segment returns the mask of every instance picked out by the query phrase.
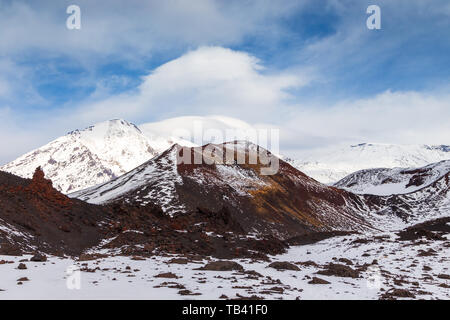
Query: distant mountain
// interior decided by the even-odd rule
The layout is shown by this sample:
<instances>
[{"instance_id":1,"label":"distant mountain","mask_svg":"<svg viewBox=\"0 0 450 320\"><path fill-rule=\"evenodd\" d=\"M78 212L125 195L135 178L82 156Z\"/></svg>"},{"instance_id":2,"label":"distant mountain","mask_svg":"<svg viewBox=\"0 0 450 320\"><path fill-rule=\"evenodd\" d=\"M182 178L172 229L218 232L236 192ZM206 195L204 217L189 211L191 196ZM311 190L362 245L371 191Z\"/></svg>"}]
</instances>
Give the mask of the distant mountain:
<instances>
[{"instance_id":1,"label":"distant mountain","mask_svg":"<svg viewBox=\"0 0 450 320\"><path fill-rule=\"evenodd\" d=\"M435 163L444 160L450 160L450 146L444 145L435 146L423 145L401 145L389 144L364 143L341 148L333 148L312 152L295 159L290 158L284 159L298 169L313 178L323 183L332 184L342 179L348 175L359 170L377 168L398 168L421 167L431 163Z\"/></svg>"},{"instance_id":2,"label":"distant mountain","mask_svg":"<svg viewBox=\"0 0 450 320\"><path fill-rule=\"evenodd\" d=\"M351 174L334 184L334 186L345 189L352 192L363 194L385 195L402 194L410 193L424 188L432 184L450 172L450 159L418 168L382 168L361 170Z\"/></svg>"},{"instance_id":3,"label":"distant mountain","mask_svg":"<svg viewBox=\"0 0 450 320\"><path fill-rule=\"evenodd\" d=\"M222 116L183 116L181 117L170 118L161 121L141 124L139 126L140 130L149 138L154 141L161 137L166 137L178 144L192 147L202 145L209 143L221 143L234 140L249 140L257 144L257 141L253 141L247 136L251 130L255 130L254 127L247 123L238 119ZM189 141L196 144L189 145L184 141ZM226 136L227 132L230 136Z\"/></svg>"}]
</instances>

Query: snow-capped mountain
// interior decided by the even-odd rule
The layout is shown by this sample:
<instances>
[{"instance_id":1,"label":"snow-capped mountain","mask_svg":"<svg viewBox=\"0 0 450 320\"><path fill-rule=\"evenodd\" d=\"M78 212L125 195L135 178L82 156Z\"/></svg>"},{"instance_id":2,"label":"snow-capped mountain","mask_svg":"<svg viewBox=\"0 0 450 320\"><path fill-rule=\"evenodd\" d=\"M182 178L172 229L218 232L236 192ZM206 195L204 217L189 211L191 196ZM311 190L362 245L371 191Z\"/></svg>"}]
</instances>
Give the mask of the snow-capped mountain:
<instances>
[{"instance_id":1,"label":"snow-capped mountain","mask_svg":"<svg viewBox=\"0 0 450 320\"><path fill-rule=\"evenodd\" d=\"M421 167L428 164L450 159L450 146L444 145L437 146L421 145L403 145L370 143L364 143L345 147L333 148L320 150L299 156L295 159L290 158L284 159L289 163L311 177L323 183L332 184L342 179L348 175L359 170L377 168L400 168Z\"/></svg>"},{"instance_id":2,"label":"snow-capped mountain","mask_svg":"<svg viewBox=\"0 0 450 320\"><path fill-rule=\"evenodd\" d=\"M274 175L261 175L262 164L237 164L232 160L241 159L248 159L250 152L259 148L251 143L237 141L218 145L190 148L176 145L126 174L107 183L68 195L95 204L121 203L142 206L157 204L170 216L201 210L217 212L226 208L234 219L248 232L255 232L275 235L284 238L311 231L348 230L357 230L371 228L361 214L364 210L361 198L345 191L321 184L310 178L283 161L279 159L279 172ZM226 154L225 150L232 150L233 159L227 159L222 163L215 161L216 158L209 158L201 164L192 164L180 163L180 156L188 154L193 160L197 155L204 155L203 150L207 147L213 147L219 153ZM209 160L215 160L211 164L207 164Z\"/></svg>"},{"instance_id":3,"label":"snow-capped mountain","mask_svg":"<svg viewBox=\"0 0 450 320\"><path fill-rule=\"evenodd\" d=\"M175 143L185 146L193 147L198 145L193 140L208 141L215 139L224 140L227 132L234 134L244 133L253 128L249 124L236 119L220 116L190 117L186 116L169 119L157 122L147 123L137 126L124 120L112 120L96 124L83 130L76 130L20 157L12 162L0 167L0 171L5 171L26 178L30 178L37 167L41 167L45 173L46 177L52 180L55 188L64 193L73 192L106 182L131 170L171 147ZM209 136L208 132L212 133L223 132L223 137Z\"/></svg>"},{"instance_id":4,"label":"snow-capped mountain","mask_svg":"<svg viewBox=\"0 0 450 320\"><path fill-rule=\"evenodd\" d=\"M343 188L349 191L362 194L386 195L399 194L403 194L410 193L428 186L441 178L450 172L450 160L446 160L419 168L381 168L361 170L351 174L334 184L335 187Z\"/></svg>"},{"instance_id":5,"label":"snow-capped mountain","mask_svg":"<svg viewBox=\"0 0 450 320\"><path fill-rule=\"evenodd\" d=\"M222 116L183 116L181 117L170 118L161 121L141 124L139 127L143 133L153 141L160 137L168 137L173 141L181 145L193 147L207 144L208 143L222 143L227 141L240 140L249 140L254 143L258 142L248 138L249 133L256 128L247 123L238 119ZM189 145L183 141L189 141L196 144Z\"/></svg>"},{"instance_id":6,"label":"snow-capped mountain","mask_svg":"<svg viewBox=\"0 0 450 320\"><path fill-rule=\"evenodd\" d=\"M45 145L1 167L0 170L12 173L24 178L31 178L36 168L41 166L47 178L52 180L55 188L64 193L72 192L108 181L127 172L151 158L171 145L170 141L161 141L155 144L143 134L138 127L124 120L112 120L96 124L83 130L76 130Z\"/></svg>"}]
</instances>

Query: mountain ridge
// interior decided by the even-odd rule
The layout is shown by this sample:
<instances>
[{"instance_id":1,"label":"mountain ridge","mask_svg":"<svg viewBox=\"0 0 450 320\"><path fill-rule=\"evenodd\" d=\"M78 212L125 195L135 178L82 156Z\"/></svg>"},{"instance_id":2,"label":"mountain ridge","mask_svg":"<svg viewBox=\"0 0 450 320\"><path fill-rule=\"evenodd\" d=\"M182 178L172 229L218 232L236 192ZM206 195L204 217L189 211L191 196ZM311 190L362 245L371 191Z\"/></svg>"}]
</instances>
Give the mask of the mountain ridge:
<instances>
[{"instance_id":1,"label":"mountain ridge","mask_svg":"<svg viewBox=\"0 0 450 320\"><path fill-rule=\"evenodd\" d=\"M334 147L308 152L296 159L288 158L287 161L297 168L320 182L330 184L335 183L352 173L360 170L378 168L393 168L420 167L437 162L450 159L450 146L444 145L404 145L373 143L363 143L344 147Z\"/></svg>"}]
</instances>

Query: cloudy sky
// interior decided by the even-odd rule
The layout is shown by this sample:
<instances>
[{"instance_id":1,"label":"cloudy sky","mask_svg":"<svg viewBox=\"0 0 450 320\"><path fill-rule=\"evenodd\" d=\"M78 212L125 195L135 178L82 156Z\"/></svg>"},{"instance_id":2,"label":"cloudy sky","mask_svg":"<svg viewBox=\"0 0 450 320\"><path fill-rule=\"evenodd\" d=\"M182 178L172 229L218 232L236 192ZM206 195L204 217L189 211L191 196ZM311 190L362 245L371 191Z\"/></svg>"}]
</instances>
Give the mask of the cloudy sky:
<instances>
[{"instance_id":1,"label":"cloudy sky","mask_svg":"<svg viewBox=\"0 0 450 320\"><path fill-rule=\"evenodd\" d=\"M450 144L450 2L446 0L238 0L188 0L145 1L89 0L53 1L0 0L0 165L71 130L109 119L122 118L138 124L187 115L223 115L238 118L253 125L281 128L281 150L291 151L364 142ZM367 6L375 4L381 7L381 30L369 30L366 26ZM81 7L81 30L66 29L67 7L73 3Z\"/></svg>"}]
</instances>

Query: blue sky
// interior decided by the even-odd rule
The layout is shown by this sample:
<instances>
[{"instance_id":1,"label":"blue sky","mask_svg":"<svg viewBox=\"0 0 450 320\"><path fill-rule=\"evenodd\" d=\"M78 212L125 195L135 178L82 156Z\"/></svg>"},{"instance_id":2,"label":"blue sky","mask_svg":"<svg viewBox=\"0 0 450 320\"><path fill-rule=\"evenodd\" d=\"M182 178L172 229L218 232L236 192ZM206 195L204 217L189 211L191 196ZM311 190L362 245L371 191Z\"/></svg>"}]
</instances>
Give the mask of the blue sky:
<instances>
[{"instance_id":1,"label":"blue sky","mask_svg":"<svg viewBox=\"0 0 450 320\"><path fill-rule=\"evenodd\" d=\"M194 1L91 1L14 1L0 0L0 115L3 140L0 164L69 131L100 121L120 117L138 123L153 121L175 116L217 114L235 117L251 123L276 125L285 130L284 146L291 149L368 139L396 143L450 143L448 124L449 117L450 41L450 3L446 0L342 0L224 1L202 0ZM197 81L179 82L174 93L171 83L164 80L173 75L184 80L183 70L189 70L196 57L210 61L204 68L215 72L205 73L211 80L196 77ZM246 94L235 94L238 89L230 84L228 70L215 65L224 61L249 72L235 75L249 91L261 92L262 99ZM81 7L81 30L68 30L65 25L66 9L72 3ZM382 24L381 30L368 30L366 26L366 8L371 4L380 5ZM382 125L376 126L366 119L375 115ZM414 119L423 119L433 125L413 124ZM174 61L178 67L164 69ZM214 55L222 56L218 63ZM329 129L317 130L322 125Z\"/></svg>"}]
</instances>

